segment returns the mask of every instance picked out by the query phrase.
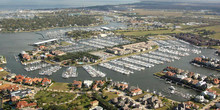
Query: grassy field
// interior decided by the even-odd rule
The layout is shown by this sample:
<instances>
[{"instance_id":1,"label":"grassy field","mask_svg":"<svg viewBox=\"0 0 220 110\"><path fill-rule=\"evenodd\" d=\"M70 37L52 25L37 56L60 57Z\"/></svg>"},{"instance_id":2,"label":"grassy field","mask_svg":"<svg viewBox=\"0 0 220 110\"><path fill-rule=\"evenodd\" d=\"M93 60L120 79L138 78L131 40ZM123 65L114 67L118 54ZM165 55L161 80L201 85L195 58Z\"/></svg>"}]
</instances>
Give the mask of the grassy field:
<instances>
[{"instance_id":1,"label":"grassy field","mask_svg":"<svg viewBox=\"0 0 220 110\"><path fill-rule=\"evenodd\" d=\"M53 84L53 85L49 87L49 89L62 90L69 90L68 84L70 83L64 83L56 82L54 83Z\"/></svg>"},{"instance_id":2,"label":"grassy field","mask_svg":"<svg viewBox=\"0 0 220 110\"><path fill-rule=\"evenodd\" d=\"M151 94L147 92L145 92L142 94L131 97L132 99L136 100L142 97L147 94Z\"/></svg>"},{"instance_id":3,"label":"grassy field","mask_svg":"<svg viewBox=\"0 0 220 110\"><path fill-rule=\"evenodd\" d=\"M160 72L156 72L158 73L154 73L154 75L161 77L165 75L164 74Z\"/></svg>"},{"instance_id":4,"label":"grassy field","mask_svg":"<svg viewBox=\"0 0 220 110\"><path fill-rule=\"evenodd\" d=\"M215 91L219 94L220 94L220 88L216 87L212 87L211 89Z\"/></svg>"},{"instance_id":5,"label":"grassy field","mask_svg":"<svg viewBox=\"0 0 220 110\"><path fill-rule=\"evenodd\" d=\"M183 12L174 11L170 11L156 10L149 10L139 9L135 9L135 10L131 12L136 13L139 15L143 15L154 16L172 16L179 17L183 16Z\"/></svg>"},{"instance_id":6,"label":"grassy field","mask_svg":"<svg viewBox=\"0 0 220 110\"><path fill-rule=\"evenodd\" d=\"M217 26L212 26L200 28L197 29L204 29L214 31L217 33L209 37L216 39L219 39L220 41L220 25L215 25Z\"/></svg>"},{"instance_id":7,"label":"grassy field","mask_svg":"<svg viewBox=\"0 0 220 110\"><path fill-rule=\"evenodd\" d=\"M103 91L103 96L107 96L109 97L105 100L108 101L114 98L118 97L118 95L114 92L109 92Z\"/></svg>"},{"instance_id":8,"label":"grassy field","mask_svg":"<svg viewBox=\"0 0 220 110\"><path fill-rule=\"evenodd\" d=\"M2 77L8 75L10 73L6 71L2 71L1 73L0 71L0 79L2 79Z\"/></svg>"},{"instance_id":9,"label":"grassy field","mask_svg":"<svg viewBox=\"0 0 220 110\"><path fill-rule=\"evenodd\" d=\"M63 41L59 44L61 44L61 46L66 46L71 45L71 43Z\"/></svg>"},{"instance_id":10,"label":"grassy field","mask_svg":"<svg viewBox=\"0 0 220 110\"><path fill-rule=\"evenodd\" d=\"M149 31L118 31L118 32L127 36L143 36L153 34L164 34L179 33L183 31L178 30L173 30L175 31L169 30L151 30Z\"/></svg>"},{"instance_id":11,"label":"grassy field","mask_svg":"<svg viewBox=\"0 0 220 110\"><path fill-rule=\"evenodd\" d=\"M58 103L57 104L65 102L69 100L72 100L76 95L77 94L69 93L56 92L44 91L39 91L35 96L35 98L40 106L41 105L44 103L50 104L54 104Z\"/></svg>"},{"instance_id":12,"label":"grassy field","mask_svg":"<svg viewBox=\"0 0 220 110\"><path fill-rule=\"evenodd\" d=\"M75 100L70 103L70 105L75 107L76 109L85 110L89 110L91 100L92 101L94 100L92 99L84 94L85 95L80 96Z\"/></svg>"}]
</instances>

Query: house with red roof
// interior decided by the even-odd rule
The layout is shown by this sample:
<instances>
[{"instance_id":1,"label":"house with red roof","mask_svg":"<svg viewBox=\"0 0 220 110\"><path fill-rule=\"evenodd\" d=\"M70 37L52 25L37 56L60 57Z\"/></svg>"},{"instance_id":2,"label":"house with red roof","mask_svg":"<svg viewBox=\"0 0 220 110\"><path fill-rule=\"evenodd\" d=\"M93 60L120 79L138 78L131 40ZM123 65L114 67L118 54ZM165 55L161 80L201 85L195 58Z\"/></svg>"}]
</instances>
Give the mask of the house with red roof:
<instances>
[{"instance_id":1,"label":"house with red roof","mask_svg":"<svg viewBox=\"0 0 220 110\"><path fill-rule=\"evenodd\" d=\"M82 83L83 82L74 80L72 84L73 86L79 89L82 87Z\"/></svg>"},{"instance_id":2,"label":"house with red roof","mask_svg":"<svg viewBox=\"0 0 220 110\"><path fill-rule=\"evenodd\" d=\"M130 90L130 95L133 96L139 95L142 94L142 90L140 88L137 88Z\"/></svg>"},{"instance_id":3,"label":"house with red roof","mask_svg":"<svg viewBox=\"0 0 220 110\"><path fill-rule=\"evenodd\" d=\"M16 108L19 109L29 107L33 107L37 106L37 103L29 103L26 101L20 101L16 104Z\"/></svg>"},{"instance_id":4,"label":"house with red roof","mask_svg":"<svg viewBox=\"0 0 220 110\"><path fill-rule=\"evenodd\" d=\"M33 84L32 78L27 77L27 79L26 77L23 81L24 84L31 85Z\"/></svg>"},{"instance_id":5,"label":"house with red roof","mask_svg":"<svg viewBox=\"0 0 220 110\"><path fill-rule=\"evenodd\" d=\"M49 86L47 85L51 84L52 81L50 79L46 78L44 78L41 85L44 86Z\"/></svg>"},{"instance_id":6,"label":"house with red roof","mask_svg":"<svg viewBox=\"0 0 220 110\"><path fill-rule=\"evenodd\" d=\"M38 84L36 83L42 82L43 79L41 78L34 78L32 79L33 83Z\"/></svg>"},{"instance_id":7,"label":"house with red roof","mask_svg":"<svg viewBox=\"0 0 220 110\"><path fill-rule=\"evenodd\" d=\"M123 90L128 89L128 84L126 83L120 83L116 84L116 87L119 89Z\"/></svg>"}]
</instances>

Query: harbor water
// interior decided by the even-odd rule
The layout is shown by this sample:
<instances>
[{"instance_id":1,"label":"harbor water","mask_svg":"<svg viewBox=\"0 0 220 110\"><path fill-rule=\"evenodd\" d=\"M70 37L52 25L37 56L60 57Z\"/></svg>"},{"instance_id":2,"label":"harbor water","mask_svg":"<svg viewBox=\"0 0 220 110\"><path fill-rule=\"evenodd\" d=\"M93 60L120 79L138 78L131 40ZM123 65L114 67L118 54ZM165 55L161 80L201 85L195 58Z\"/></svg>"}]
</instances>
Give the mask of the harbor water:
<instances>
[{"instance_id":1,"label":"harbor water","mask_svg":"<svg viewBox=\"0 0 220 110\"><path fill-rule=\"evenodd\" d=\"M145 90L149 89L151 91L155 91L160 92L169 98L179 101L185 101L186 99L177 95L171 95L164 92L163 91L169 87L170 87L170 84L166 84L166 82L153 76L153 73L161 71L164 67L171 66L197 73L199 73L203 75L207 75L214 74L218 76L219 72L212 70L204 68L200 68L192 65L188 63L194 58L203 55L210 57L220 58L219 56L214 55L215 50L209 49L201 49L202 53L200 54L196 54L190 53L190 55L188 56L181 57L181 59L180 60L176 60L173 62L156 65L154 66L156 67L148 68L144 69L146 70L140 71L134 71L134 74L126 75L98 66L99 65L93 66L97 69L102 72L106 74L106 77L113 79L113 81L125 81L129 83L129 85L136 86L140 87L141 89ZM70 78L66 79L62 78L62 72L67 68L63 68L58 71L57 72L50 76L42 76L38 74L39 70L31 72L28 72L24 70L24 66L15 60L14 55L18 55L21 51L26 50L31 50L34 48L32 47L27 45L40 41L41 36L37 34L34 32L22 32L20 33L1 33L0 36L0 54L6 56L8 64L1 66L5 66L10 69L12 73L20 74L29 76L30 77L47 77L57 82L66 82L70 83L74 80L87 80L92 79L90 80L104 79L102 78L93 78L81 67L77 68L78 76L77 78ZM185 93L189 93L193 95L197 94L194 90L185 88L179 86L175 86L176 89L180 92ZM115 23L111 23L103 26L112 27L120 27L124 25L122 24ZM59 30L61 29L53 29L49 30L41 31L39 32L45 34L46 32ZM194 47L190 45L186 46L190 49ZM101 27L100 25L96 28ZM64 29L66 28L61 28Z\"/></svg>"}]
</instances>

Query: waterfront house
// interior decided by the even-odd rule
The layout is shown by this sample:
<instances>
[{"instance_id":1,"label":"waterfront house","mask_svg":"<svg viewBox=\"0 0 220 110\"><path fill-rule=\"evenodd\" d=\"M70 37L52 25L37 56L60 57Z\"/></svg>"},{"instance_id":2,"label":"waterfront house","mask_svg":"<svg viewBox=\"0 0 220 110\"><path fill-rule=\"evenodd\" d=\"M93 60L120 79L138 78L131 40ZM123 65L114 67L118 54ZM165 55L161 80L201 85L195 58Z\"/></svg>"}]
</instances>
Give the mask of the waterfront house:
<instances>
[{"instance_id":1,"label":"waterfront house","mask_svg":"<svg viewBox=\"0 0 220 110\"><path fill-rule=\"evenodd\" d=\"M200 95L199 95L197 96L196 96L194 100L197 102L202 103L206 100L205 99L204 96Z\"/></svg>"},{"instance_id":2,"label":"waterfront house","mask_svg":"<svg viewBox=\"0 0 220 110\"><path fill-rule=\"evenodd\" d=\"M189 84L192 80L192 78L184 78L183 81L185 81Z\"/></svg>"},{"instance_id":3,"label":"waterfront house","mask_svg":"<svg viewBox=\"0 0 220 110\"><path fill-rule=\"evenodd\" d=\"M200 80L192 80L191 83L192 85L196 85L199 81Z\"/></svg>"},{"instance_id":4,"label":"waterfront house","mask_svg":"<svg viewBox=\"0 0 220 110\"><path fill-rule=\"evenodd\" d=\"M20 101L16 104L16 108L19 109L29 107L33 107L37 106L37 103L29 103L26 101Z\"/></svg>"},{"instance_id":5,"label":"waterfront house","mask_svg":"<svg viewBox=\"0 0 220 110\"><path fill-rule=\"evenodd\" d=\"M198 87L200 87L206 84L207 83L203 81L199 81L196 85Z\"/></svg>"},{"instance_id":6,"label":"waterfront house","mask_svg":"<svg viewBox=\"0 0 220 110\"><path fill-rule=\"evenodd\" d=\"M122 83L117 83L116 86L117 88L123 90L128 89L128 84L125 82L120 82Z\"/></svg>"},{"instance_id":7,"label":"waterfront house","mask_svg":"<svg viewBox=\"0 0 220 110\"><path fill-rule=\"evenodd\" d=\"M34 78L32 79L33 83L35 83L36 84L42 82L43 79L41 78Z\"/></svg>"},{"instance_id":8,"label":"waterfront house","mask_svg":"<svg viewBox=\"0 0 220 110\"><path fill-rule=\"evenodd\" d=\"M174 73L170 71L169 70L166 74L166 76L172 78L170 77L174 77L175 73Z\"/></svg>"},{"instance_id":9,"label":"waterfront house","mask_svg":"<svg viewBox=\"0 0 220 110\"><path fill-rule=\"evenodd\" d=\"M208 95L210 100L212 100L216 98L216 94L214 92L210 91L206 91L208 90L204 91L200 94L204 96L207 95Z\"/></svg>"},{"instance_id":10,"label":"waterfront house","mask_svg":"<svg viewBox=\"0 0 220 110\"><path fill-rule=\"evenodd\" d=\"M41 84L43 86L49 86L47 85L51 84L52 81L50 79L46 78L44 78Z\"/></svg>"},{"instance_id":11,"label":"waterfront house","mask_svg":"<svg viewBox=\"0 0 220 110\"><path fill-rule=\"evenodd\" d=\"M96 83L96 84L101 87L105 84L105 81L101 80L98 80L94 82Z\"/></svg>"},{"instance_id":12,"label":"waterfront house","mask_svg":"<svg viewBox=\"0 0 220 110\"><path fill-rule=\"evenodd\" d=\"M82 87L82 83L83 82L74 80L72 84L73 86L79 89Z\"/></svg>"},{"instance_id":13,"label":"waterfront house","mask_svg":"<svg viewBox=\"0 0 220 110\"><path fill-rule=\"evenodd\" d=\"M23 83L27 85L32 85L33 82L32 79L33 78L27 77L25 79L24 77Z\"/></svg>"},{"instance_id":14,"label":"waterfront house","mask_svg":"<svg viewBox=\"0 0 220 110\"><path fill-rule=\"evenodd\" d=\"M84 82L83 83L86 88L88 88L92 85L93 81L89 80L84 80Z\"/></svg>"},{"instance_id":15,"label":"waterfront house","mask_svg":"<svg viewBox=\"0 0 220 110\"><path fill-rule=\"evenodd\" d=\"M133 96L139 95L142 94L142 90L139 88L134 88L136 89L131 89L130 91L130 95Z\"/></svg>"},{"instance_id":16,"label":"waterfront house","mask_svg":"<svg viewBox=\"0 0 220 110\"><path fill-rule=\"evenodd\" d=\"M195 73L191 72L190 72L186 75L190 78L192 78L193 77Z\"/></svg>"}]
</instances>

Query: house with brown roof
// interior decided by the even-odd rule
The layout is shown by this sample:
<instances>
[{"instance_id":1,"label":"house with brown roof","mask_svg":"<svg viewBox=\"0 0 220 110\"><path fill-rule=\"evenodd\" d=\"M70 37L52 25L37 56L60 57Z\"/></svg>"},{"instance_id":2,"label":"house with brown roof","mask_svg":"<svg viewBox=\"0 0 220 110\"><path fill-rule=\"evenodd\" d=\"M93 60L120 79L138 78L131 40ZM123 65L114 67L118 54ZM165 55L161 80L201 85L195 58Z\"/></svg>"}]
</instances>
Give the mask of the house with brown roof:
<instances>
[{"instance_id":1,"label":"house with brown roof","mask_svg":"<svg viewBox=\"0 0 220 110\"><path fill-rule=\"evenodd\" d=\"M192 85L196 85L199 81L200 80L192 80L191 83Z\"/></svg>"},{"instance_id":2,"label":"house with brown roof","mask_svg":"<svg viewBox=\"0 0 220 110\"><path fill-rule=\"evenodd\" d=\"M93 90L98 91L99 89L97 86L97 84L94 84L92 88Z\"/></svg>"},{"instance_id":3,"label":"house with brown roof","mask_svg":"<svg viewBox=\"0 0 220 110\"><path fill-rule=\"evenodd\" d=\"M29 107L33 107L37 106L37 103L29 103L26 101L20 101L16 104L16 108L19 109Z\"/></svg>"},{"instance_id":4,"label":"house with brown roof","mask_svg":"<svg viewBox=\"0 0 220 110\"><path fill-rule=\"evenodd\" d=\"M128 89L128 84L126 83L120 83L116 84L116 87L119 89L123 90Z\"/></svg>"},{"instance_id":5,"label":"house with brown roof","mask_svg":"<svg viewBox=\"0 0 220 110\"><path fill-rule=\"evenodd\" d=\"M32 82L32 78L26 77L28 78L24 78L23 83L28 85L32 85L33 81Z\"/></svg>"},{"instance_id":6,"label":"house with brown roof","mask_svg":"<svg viewBox=\"0 0 220 110\"><path fill-rule=\"evenodd\" d=\"M96 86L103 86L105 83L106 82L102 80L98 80L94 82L98 85Z\"/></svg>"},{"instance_id":7,"label":"house with brown roof","mask_svg":"<svg viewBox=\"0 0 220 110\"><path fill-rule=\"evenodd\" d=\"M169 70L166 74L167 77L174 77L175 75L176 74L170 71Z\"/></svg>"},{"instance_id":8,"label":"house with brown roof","mask_svg":"<svg viewBox=\"0 0 220 110\"><path fill-rule=\"evenodd\" d=\"M93 107L98 106L99 102L100 101L95 100L95 101L90 102L91 107Z\"/></svg>"},{"instance_id":9,"label":"house with brown roof","mask_svg":"<svg viewBox=\"0 0 220 110\"><path fill-rule=\"evenodd\" d=\"M74 80L72 84L73 86L79 89L82 87L82 83L83 82Z\"/></svg>"},{"instance_id":10,"label":"house with brown roof","mask_svg":"<svg viewBox=\"0 0 220 110\"><path fill-rule=\"evenodd\" d=\"M49 86L47 85L51 84L52 81L50 79L46 78L44 78L41 84L43 86Z\"/></svg>"},{"instance_id":11,"label":"house with brown roof","mask_svg":"<svg viewBox=\"0 0 220 110\"><path fill-rule=\"evenodd\" d=\"M130 95L133 96L139 95L142 94L142 90L140 88L137 88L130 90Z\"/></svg>"},{"instance_id":12,"label":"house with brown roof","mask_svg":"<svg viewBox=\"0 0 220 110\"><path fill-rule=\"evenodd\" d=\"M33 83L38 84L36 83L42 82L43 79L41 78L34 78L32 79Z\"/></svg>"}]
</instances>

